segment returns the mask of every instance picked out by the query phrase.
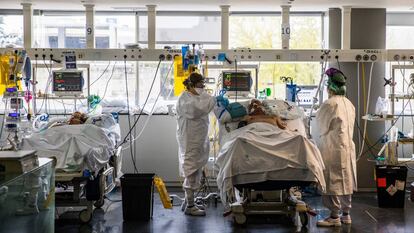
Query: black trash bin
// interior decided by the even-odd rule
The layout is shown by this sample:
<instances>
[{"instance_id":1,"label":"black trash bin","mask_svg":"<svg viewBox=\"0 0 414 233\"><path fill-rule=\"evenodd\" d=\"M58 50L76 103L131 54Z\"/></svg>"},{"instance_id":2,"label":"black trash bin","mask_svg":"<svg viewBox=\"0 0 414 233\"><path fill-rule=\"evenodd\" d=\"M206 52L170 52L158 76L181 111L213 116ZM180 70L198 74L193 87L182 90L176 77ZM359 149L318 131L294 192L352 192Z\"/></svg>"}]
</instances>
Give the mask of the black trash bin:
<instances>
[{"instance_id":1,"label":"black trash bin","mask_svg":"<svg viewBox=\"0 0 414 233\"><path fill-rule=\"evenodd\" d=\"M407 167L403 166L385 166L377 165L376 168L376 172L378 204L379 208L404 208L405 198L405 193L407 173Z\"/></svg>"},{"instance_id":2,"label":"black trash bin","mask_svg":"<svg viewBox=\"0 0 414 233\"><path fill-rule=\"evenodd\" d=\"M153 208L153 200L154 188L153 181L155 174L151 173L142 173L138 174L125 174L120 178L121 182L122 194L122 199L123 217L124 221L147 221L152 218Z\"/></svg>"}]
</instances>

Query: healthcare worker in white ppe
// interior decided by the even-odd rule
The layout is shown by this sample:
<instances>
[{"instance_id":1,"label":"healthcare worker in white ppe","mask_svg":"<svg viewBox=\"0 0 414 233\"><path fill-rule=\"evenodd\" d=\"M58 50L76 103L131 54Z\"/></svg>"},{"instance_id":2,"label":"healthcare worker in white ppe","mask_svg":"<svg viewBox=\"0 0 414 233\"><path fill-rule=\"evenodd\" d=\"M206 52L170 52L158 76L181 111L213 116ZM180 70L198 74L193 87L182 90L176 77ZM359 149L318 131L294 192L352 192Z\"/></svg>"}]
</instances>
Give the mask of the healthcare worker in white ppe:
<instances>
[{"instance_id":1,"label":"healthcare worker in white ppe","mask_svg":"<svg viewBox=\"0 0 414 233\"><path fill-rule=\"evenodd\" d=\"M356 190L356 161L355 146L353 140L353 135L355 116L355 109L352 103L345 97L346 93L346 77L339 69L331 68L324 73L328 76L327 90L328 88L329 99L322 104L316 115L316 119L320 133L320 144L318 145L325 164L324 174L326 182L326 193L321 194L323 203L330 211L330 216L323 220L317 222L317 226L326 227L333 227L341 226L341 223L346 224L351 224L350 210L353 191Z\"/></svg>"},{"instance_id":2,"label":"healthcare worker in white ppe","mask_svg":"<svg viewBox=\"0 0 414 233\"><path fill-rule=\"evenodd\" d=\"M205 216L204 207L196 205L194 201L194 193L200 186L200 182L202 175L202 169L207 164L210 148L208 135L209 125L209 114L213 109L216 103L216 98L208 94L204 89L205 88L203 75L193 72L183 83L186 89L181 95L178 100L176 106L178 126L177 131L177 139L179 147L179 158L180 174L184 179L183 188L185 192L185 201L183 202L182 209L187 215L200 216Z\"/></svg>"}]
</instances>

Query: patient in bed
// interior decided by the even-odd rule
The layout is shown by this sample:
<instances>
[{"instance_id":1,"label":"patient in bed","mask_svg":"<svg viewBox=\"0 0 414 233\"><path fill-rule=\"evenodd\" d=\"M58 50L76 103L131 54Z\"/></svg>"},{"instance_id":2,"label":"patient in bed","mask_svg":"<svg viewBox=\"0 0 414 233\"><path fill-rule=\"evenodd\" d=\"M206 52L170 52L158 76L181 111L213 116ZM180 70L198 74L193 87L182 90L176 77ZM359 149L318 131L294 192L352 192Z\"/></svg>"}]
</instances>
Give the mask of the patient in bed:
<instances>
[{"instance_id":1,"label":"patient in bed","mask_svg":"<svg viewBox=\"0 0 414 233\"><path fill-rule=\"evenodd\" d=\"M279 116L271 114L266 114L265 108L262 102L256 99L253 99L248 107L248 115L242 120L248 124L262 122L268 123L278 127L281 129L286 129L287 124Z\"/></svg>"},{"instance_id":2,"label":"patient in bed","mask_svg":"<svg viewBox=\"0 0 414 233\"><path fill-rule=\"evenodd\" d=\"M69 120L69 125L74 125L83 124L87 121L88 117L87 118L86 114L76 111L77 112L74 112Z\"/></svg>"}]
</instances>

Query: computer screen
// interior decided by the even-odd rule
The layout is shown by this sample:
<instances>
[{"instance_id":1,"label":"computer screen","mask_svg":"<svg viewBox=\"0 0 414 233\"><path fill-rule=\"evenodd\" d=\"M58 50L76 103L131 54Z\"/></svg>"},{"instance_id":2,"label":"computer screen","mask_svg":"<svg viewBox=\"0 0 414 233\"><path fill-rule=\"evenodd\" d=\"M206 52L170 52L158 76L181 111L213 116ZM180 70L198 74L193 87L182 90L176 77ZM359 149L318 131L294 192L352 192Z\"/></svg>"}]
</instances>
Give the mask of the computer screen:
<instances>
[{"instance_id":1,"label":"computer screen","mask_svg":"<svg viewBox=\"0 0 414 233\"><path fill-rule=\"evenodd\" d=\"M77 55L73 52L68 52L64 53L65 55L65 68L68 69L77 69L76 56Z\"/></svg>"},{"instance_id":2,"label":"computer screen","mask_svg":"<svg viewBox=\"0 0 414 233\"><path fill-rule=\"evenodd\" d=\"M223 71L223 88L227 91L235 91L246 92L250 92L252 85L251 71Z\"/></svg>"},{"instance_id":3,"label":"computer screen","mask_svg":"<svg viewBox=\"0 0 414 233\"><path fill-rule=\"evenodd\" d=\"M83 76L83 72L78 70L71 70L69 71L65 70L62 70L58 71L53 71L53 92L61 92L59 93L66 92L82 92L83 90L83 85L84 81Z\"/></svg>"}]
</instances>

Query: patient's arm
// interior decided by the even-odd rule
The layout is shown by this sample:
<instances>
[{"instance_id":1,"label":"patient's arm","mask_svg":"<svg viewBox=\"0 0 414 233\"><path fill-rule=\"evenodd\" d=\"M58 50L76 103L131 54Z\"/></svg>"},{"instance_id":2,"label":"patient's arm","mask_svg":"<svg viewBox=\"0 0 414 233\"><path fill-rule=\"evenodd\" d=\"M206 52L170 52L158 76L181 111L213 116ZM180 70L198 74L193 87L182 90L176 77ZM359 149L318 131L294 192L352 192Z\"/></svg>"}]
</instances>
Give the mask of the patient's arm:
<instances>
[{"instance_id":1,"label":"patient's arm","mask_svg":"<svg viewBox=\"0 0 414 233\"><path fill-rule=\"evenodd\" d=\"M275 116L276 118L276 123L278 127L282 129L286 129L287 127L287 123L279 117Z\"/></svg>"},{"instance_id":2,"label":"patient's arm","mask_svg":"<svg viewBox=\"0 0 414 233\"><path fill-rule=\"evenodd\" d=\"M276 116L260 115L255 115L253 116L246 116L245 121L247 121L248 124L259 122L263 122L271 124L277 126L281 129L286 129L286 124L281 118Z\"/></svg>"}]
</instances>

